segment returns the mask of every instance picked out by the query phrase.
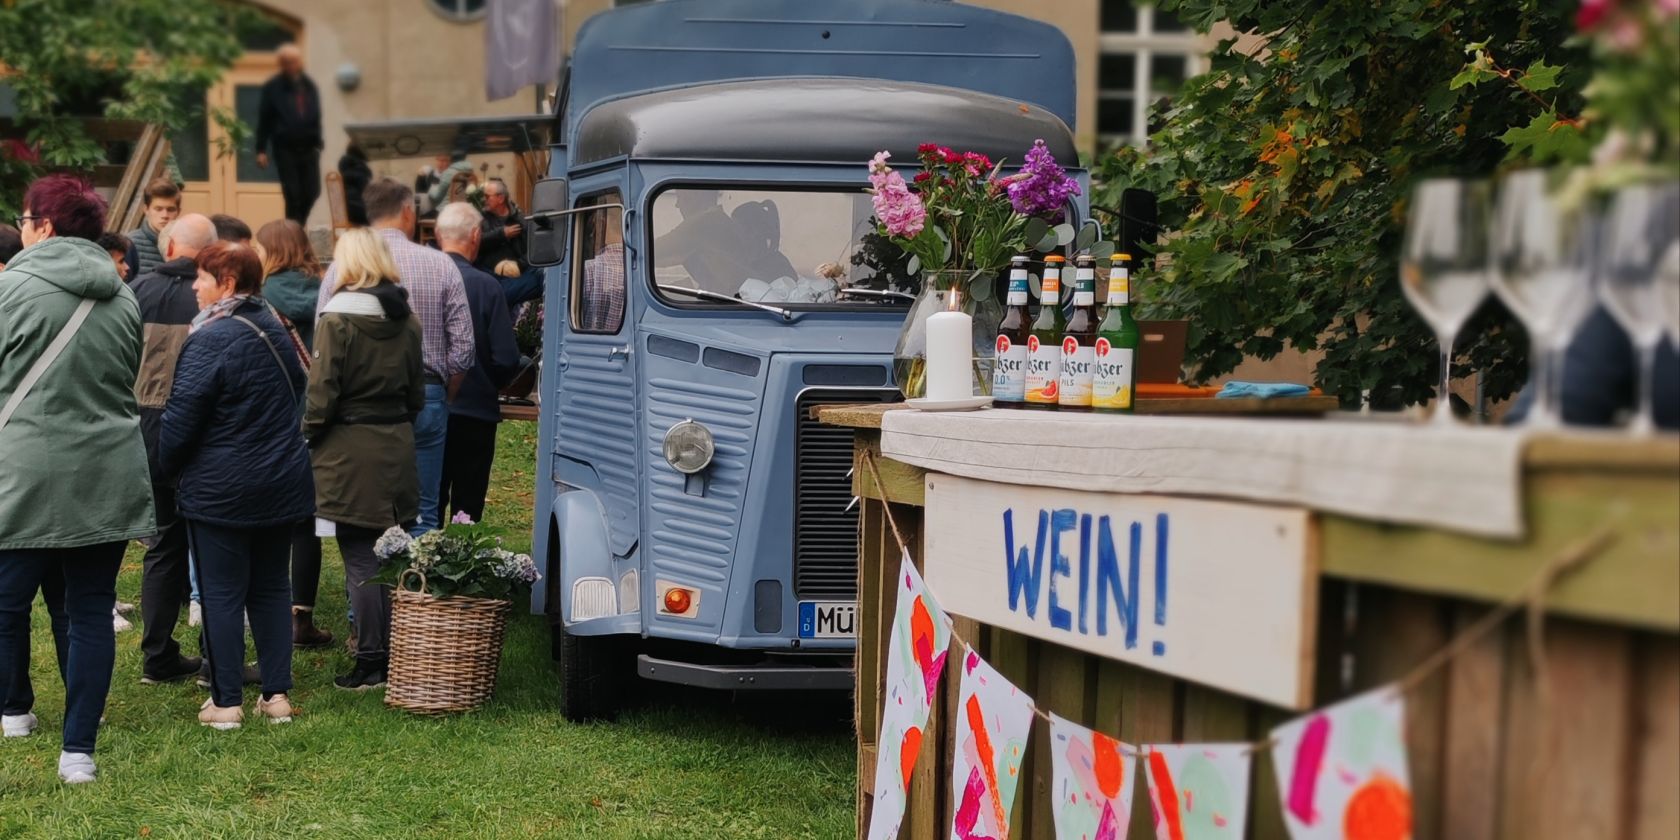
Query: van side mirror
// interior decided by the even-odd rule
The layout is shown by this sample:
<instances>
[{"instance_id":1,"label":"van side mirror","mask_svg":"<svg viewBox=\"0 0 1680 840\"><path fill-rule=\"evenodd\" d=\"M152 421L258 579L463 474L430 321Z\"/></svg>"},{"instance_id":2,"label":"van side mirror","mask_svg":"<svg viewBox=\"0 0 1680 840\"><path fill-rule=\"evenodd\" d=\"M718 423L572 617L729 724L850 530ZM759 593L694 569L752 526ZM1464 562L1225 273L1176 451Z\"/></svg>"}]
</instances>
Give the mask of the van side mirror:
<instances>
[{"instance_id":1,"label":"van side mirror","mask_svg":"<svg viewBox=\"0 0 1680 840\"><path fill-rule=\"evenodd\" d=\"M531 265L541 267L552 266L562 262L566 254L570 228L565 212L568 205L568 181L564 178L551 178L538 181L533 187L531 211L526 215L527 229L525 236L526 258Z\"/></svg>"}]
</instances>

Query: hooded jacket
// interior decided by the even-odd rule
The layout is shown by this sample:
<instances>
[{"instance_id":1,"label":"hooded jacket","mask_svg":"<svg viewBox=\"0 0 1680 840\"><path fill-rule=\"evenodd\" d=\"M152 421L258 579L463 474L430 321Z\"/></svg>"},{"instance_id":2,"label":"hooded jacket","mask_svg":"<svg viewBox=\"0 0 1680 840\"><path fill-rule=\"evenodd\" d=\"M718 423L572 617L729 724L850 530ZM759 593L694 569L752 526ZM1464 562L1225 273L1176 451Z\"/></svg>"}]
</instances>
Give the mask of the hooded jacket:
<instances>
[{"instance_id":1,"label":"hooded jacket","mask_svg":"<svg viewBox=\"0 0 1680 840\"><path fill-rule=\"evenodd\" d=\"M312 515L315 506L309 459L296 419L307 377L286 331L259 299L253 298L232 311L263 330L263 336L232 316L211 321L190 335L182 350L168 403L162 418L158 459L163 475L178 485L177 504L183 517L226 527L256 528L298 522Z\"/></svg>"},{"instance_id":2,"label":"hooded jacket","mask_svg":"<svg viewBox=\"0 0 1680 840\"><path fill-rule=\"evenodd\" d=\"M419 489L412 422L425 405L421 326L408 307L404 290L388 281L368 291L340 291L329 300L317 321L303 425L314 469L317 517L338 523L379 530L411 521L418 516Z\"/></svg>"},{"instance_id":3,"label":"hooded jacket","mask_svg":"<svg viewBox=\"0 0 1680 840\"><path fill-rule=\"evenodd\" d=\"M159 431L164 409L170 395L178 361L192 322L200 310L192 286L197 276L196 264L192 258L183 257L160 264L153 270L138 277L131 287L138 302L143 323L143 348L139 375L134 385L134 391L140 410L141 428L154 484L172 486L165 478L158 462Z\"/></svg>"},{"instance_id":4,"label":"hooded jacket","mask_svg":"<svg viewBox=\"0 0 1680 840\"><path fill-rule=\"evenodd\" d=\"M70 343L27 395L0 434L0 550L72 548L150 536L156 529L133 385L141 353L141 322L133 293L118 279L109 255L91 240L54 236L21 251L0 274L0 402L9 398L85 297L98 301Z\"/></svg>"}]
</instances>

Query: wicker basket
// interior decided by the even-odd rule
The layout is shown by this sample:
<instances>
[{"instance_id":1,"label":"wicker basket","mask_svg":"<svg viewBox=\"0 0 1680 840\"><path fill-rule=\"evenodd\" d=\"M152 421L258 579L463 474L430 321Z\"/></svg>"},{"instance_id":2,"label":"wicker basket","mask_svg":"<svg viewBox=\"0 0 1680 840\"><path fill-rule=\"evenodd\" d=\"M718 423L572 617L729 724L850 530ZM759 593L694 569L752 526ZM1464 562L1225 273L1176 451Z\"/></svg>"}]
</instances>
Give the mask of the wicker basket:
<instances>
[{"instance_id":1,"label":"wicker basket","mask_svg":"<svg viewBox=\"0 0 1680 840\"><path fill-rule=\"evenodd\" d=\"M432 714L472 711L484 703L494 691L511 601L452 596L439 598L426 593L425 576L411 569L401 575L393 596L388 677L385 704L417 713ZM410 575L420 578L418 590L408 590L404 585Z\"/></svg>"}]
</instances>

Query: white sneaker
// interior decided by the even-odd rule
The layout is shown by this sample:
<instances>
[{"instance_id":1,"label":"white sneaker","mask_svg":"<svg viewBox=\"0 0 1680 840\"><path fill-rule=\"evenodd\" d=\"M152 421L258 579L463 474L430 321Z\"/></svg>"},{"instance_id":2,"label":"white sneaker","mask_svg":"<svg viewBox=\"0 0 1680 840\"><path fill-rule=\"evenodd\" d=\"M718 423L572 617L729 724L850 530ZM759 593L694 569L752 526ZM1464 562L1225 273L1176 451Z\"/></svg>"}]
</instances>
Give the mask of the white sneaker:
<instances>
[{"instance_id":1,"label":"white sneaker","mask_svg":"<svg viewBox=\"0 0 1680 840\"><path fill-rule=\"evenodd\" d=\"M0 716L0 734L7 738L28 736L33 733L38 724L38 717L31 712L27 712L21 715L8 715Z\"/></svg>"},{"instance_id":2,"label":"white sneaker","mask_svg":"<svg viewBox=\"0 0 1680 840\"><path fill-rule=\"evenodd\" d=\"M132 629L132 623L122 615L114 608L112 614L114 631L120 633Z\"/></svg>"},{"instance_id":3,"label":"white sneaker","mask_svg":"<svg viewBox=\"0 0 1680 840\"><path fill-rule=\"evenodd\" d=\"M188 621L188 626L193 627L197 627L201 625L202 621L202 611L200 602L195 601L190 603Z\"/></svg>"},{"instance_id":4,"label":"white sneaker","mask_svg":"<svg viewBox=\"0 0 1680 840\"><path fill-rule=\"evenodd\" d=\"M91 755L84 753L61 752L58 773L61 780L68 784L79 784L93 782L96 778L96 767Z\"/></svg>"}]
</instances>

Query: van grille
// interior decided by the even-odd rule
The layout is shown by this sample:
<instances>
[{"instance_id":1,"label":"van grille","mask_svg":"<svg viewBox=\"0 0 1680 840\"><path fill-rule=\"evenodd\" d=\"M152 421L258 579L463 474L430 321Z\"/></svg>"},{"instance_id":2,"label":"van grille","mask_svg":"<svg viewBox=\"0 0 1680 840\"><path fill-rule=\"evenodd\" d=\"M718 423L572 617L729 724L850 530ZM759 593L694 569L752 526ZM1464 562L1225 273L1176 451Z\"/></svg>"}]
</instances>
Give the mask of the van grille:
<instances>
[{"instance_id":1,"label":"van grille","mask_svg":"<svg viewBox=\"0 0 1680 840\"><path fill-rule=\"evenodd\" d=\"M852 497L850 472L853 461L853 429L822 425L809 415L814 405L888 402L897 399L897 391L837 391L806 391L796 402L797 422L794 545L794 590L799 599L855 600L857 593L857 565L858 509L850 508Z\"/></svg>"}]
</instances>

